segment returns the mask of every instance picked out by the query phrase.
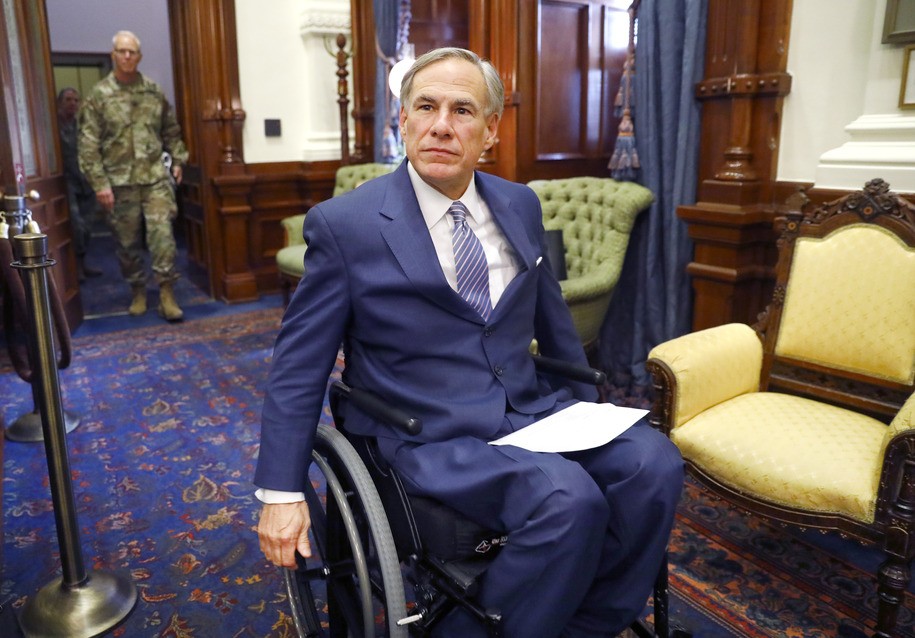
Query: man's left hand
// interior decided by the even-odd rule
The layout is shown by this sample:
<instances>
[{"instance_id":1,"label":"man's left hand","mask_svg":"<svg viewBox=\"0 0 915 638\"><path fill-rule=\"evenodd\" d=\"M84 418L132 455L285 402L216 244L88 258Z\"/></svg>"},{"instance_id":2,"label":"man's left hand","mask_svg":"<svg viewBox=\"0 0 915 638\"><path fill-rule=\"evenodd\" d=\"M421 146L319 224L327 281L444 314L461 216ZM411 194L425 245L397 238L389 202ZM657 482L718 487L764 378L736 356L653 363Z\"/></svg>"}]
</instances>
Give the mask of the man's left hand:
<instances>
[{"instance_id":1,"label":"man's left hand","mask_svg":"<svg viewBox=\"0 0 915 638\"><path fill-rule=\"evenodd\" d=\"M174 165L171 170L176 183L176 185L180 185L182 181L182 167L179 165Z\"/></svg>"}]
</instances>

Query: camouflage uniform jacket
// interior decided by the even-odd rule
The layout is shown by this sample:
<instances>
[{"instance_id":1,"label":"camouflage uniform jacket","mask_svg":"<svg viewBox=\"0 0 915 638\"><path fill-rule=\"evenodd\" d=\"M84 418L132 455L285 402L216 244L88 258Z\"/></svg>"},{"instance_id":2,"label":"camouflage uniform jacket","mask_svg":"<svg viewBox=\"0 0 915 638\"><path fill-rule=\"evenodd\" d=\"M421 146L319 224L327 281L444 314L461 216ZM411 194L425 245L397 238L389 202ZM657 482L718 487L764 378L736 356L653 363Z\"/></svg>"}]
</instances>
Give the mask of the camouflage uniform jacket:
<instances>
[{"instance_id":1,"label":"camouflage uniform jacket","mask_svg":"<svg viewBox=\"0 0 915 638\"><path fill-rule=\"evenodd\" d=\"M112 72L94 86L84 101L79 114L79 166L94 189L100 191L114 186L137 185L150 185L169 178L162 160L163 150L170 153L176 166L184 164L188 158L188 153L180 137L180 129L173 111L159 86L141 74L132 84L119 83Z\"/></svg>"}]
</instances>

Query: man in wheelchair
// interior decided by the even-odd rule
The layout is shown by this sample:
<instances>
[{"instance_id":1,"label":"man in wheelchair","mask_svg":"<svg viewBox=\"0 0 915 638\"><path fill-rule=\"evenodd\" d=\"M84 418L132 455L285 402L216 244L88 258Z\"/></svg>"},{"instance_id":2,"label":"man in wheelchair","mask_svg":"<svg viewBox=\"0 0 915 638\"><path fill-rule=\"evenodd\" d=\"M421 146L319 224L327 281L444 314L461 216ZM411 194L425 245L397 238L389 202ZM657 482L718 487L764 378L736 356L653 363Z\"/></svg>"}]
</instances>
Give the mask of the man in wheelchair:
<instances>
[{"instance_id":1,"label":"man in wheelchair","mask_svg":"<svg viewBox=\"0 0 915 638\"><path fill-rule=\"evenodd\" d=\"M351 192L310 208L305 223L305 273L285 313L267 386L255 483L263 506L258 528L262 552L276 566L296 567L295 552L309 556L309 510L303 495L328 379L343 343L346 384L367 389L423 421L418 435L382 423L355 404L347 405L346 430L377 439L377 450L398 472L408 493L437 500L479 524L507 535L509 540L483 574L477 598L486 609L499 609L504 637L616 636L642 612L662 563L683 479L682 458L667 438L640 421L605 446L569 453L541 453L488 443L579 401L596 401L595 386L577 382L560 383L536 370L529 348L534 339L545 356L583 364L587 361L547 256L539 200L529 188L474 170L482 154L494 144L505 97L502 82L492 64L463 49L439 49L420 57L403 78L400 123L408 159L392 173L370 181ZM458 608L435 627L433 634L459 638L486 635L484 626Z\"/></svg>"}]
</instances>

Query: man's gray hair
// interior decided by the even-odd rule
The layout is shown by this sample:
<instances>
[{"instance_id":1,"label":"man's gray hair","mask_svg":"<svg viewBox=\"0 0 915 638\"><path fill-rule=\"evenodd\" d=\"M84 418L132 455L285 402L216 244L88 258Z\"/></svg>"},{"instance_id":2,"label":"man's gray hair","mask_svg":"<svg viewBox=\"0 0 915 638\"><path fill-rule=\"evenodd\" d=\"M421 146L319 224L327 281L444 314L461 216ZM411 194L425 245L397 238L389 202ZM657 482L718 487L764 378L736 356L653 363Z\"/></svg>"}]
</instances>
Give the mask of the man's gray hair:
<instances>
[{"instance_id":1,"label":"man's gray hair","mask_svg":"<svg viewBox=\"0 0 915 638\"><path fill-rule=\"evenodd\" d=\"M416 74L423 69L437 62L449 59L457 59L467 61L475 65L482 73L486 87L486 102L483 113L487 117L495 112L501 117L504 107L504 85L498 72L490 61L482 59L475 53L465 49L453 47L446 47L433 50L420 56L408 70L403 78L400 93L401 104L406 107L410 102L413 81Z\"/></svg>"},{"instance_id":2,"label":"man's gray hair","mask_svg":"<svg viewBox=\"0 0 915 638\"><path fill-rule=\"evenodd\" d=\"M133 40L136 44L138 51L141 51L141 45L140 40L133 32L126 30L121 30L116 33L112 38L112 43L113 51L117 46L117 39L120 37L127 37Z\"/></svg>"}]
</instances>

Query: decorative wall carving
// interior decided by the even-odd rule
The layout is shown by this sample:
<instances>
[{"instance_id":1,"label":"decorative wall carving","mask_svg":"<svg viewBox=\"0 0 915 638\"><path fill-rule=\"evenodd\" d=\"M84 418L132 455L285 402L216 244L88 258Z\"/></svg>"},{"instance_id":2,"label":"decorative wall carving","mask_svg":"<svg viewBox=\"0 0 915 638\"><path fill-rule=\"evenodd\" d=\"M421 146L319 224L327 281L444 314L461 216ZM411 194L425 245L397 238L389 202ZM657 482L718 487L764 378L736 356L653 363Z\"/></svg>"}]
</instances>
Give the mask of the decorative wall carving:
<instances>
[{"instance_id":1,"label":"decorative wall carving","mask_svg":"<svg viewBox=\"0 0 915 638\"><path fill-rule=\"evenodd\" d=\"M335 35L341 32L349 34L351 30L350 7L348 2L321 0L305 0L300 31L303 38L314 37L322 37L326 35Z\"/></svg>"}]
</instances>

